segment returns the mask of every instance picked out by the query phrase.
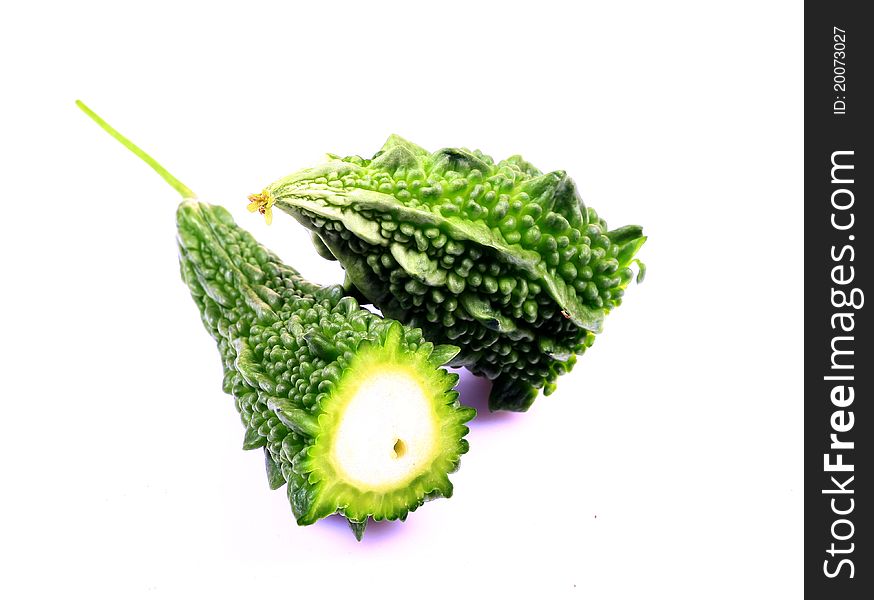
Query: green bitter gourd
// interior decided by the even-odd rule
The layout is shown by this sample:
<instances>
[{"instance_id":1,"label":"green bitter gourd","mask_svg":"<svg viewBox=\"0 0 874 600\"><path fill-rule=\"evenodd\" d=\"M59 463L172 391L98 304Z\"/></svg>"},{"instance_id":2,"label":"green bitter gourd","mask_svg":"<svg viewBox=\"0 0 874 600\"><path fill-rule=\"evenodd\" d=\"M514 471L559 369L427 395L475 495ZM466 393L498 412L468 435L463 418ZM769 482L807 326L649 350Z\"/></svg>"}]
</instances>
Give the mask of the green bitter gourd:
<instances>
[{"instance_id":1,"label":"green bitter gourd","mask_svg":"<svg viewBox=\"0 0 874 600\"><path fill-rule=\"evenodd\" d=\"M489 409L527 410L541 387L550 395L558 375L568 371L600 332L605 314L620 304L625 288L634 276L630 264L638 262L640 281L645 271L635 256L646 239L639 225L610 230L594 209L585 207L571 178L563 170L544 174L517 155L497 163L479 151L451 147L431 153L393 134L373 159L329 155L326 163L291 174L250 197L250 210L259 210L269 218L275 205L312 230L314 243L321 256L338 259L346 270L347 285L382 310L383 314L422 329L432 342L457 344L462 350L452 363L493 379Z\"/></svg>"},{"instance_id":2,"label":"green bitter gourd","mask_svg":"<svg viewBox=\"0 0 874 600\"><path fill-rule=\"evenodd\" d=\"M457 469L460 456L468 450L466 423L476 412L459 404L458 393L452 390L459 377L440 368L459 351L454 345L435 345L423 339L421 331L363 310L355 299L344 295L342 286L321 287L308 282L236 224L226 209L195 200L191 191L81 103L77 104L100 125L151 165L185 198L176 210L181 273L199 309L205 327L217 341L224 367L223 391L233 395L245 429L243 449L264 448L269 485L274 489L286 484L293 513L301 526L337 512L345 516L359 541L368 520L402 520L426 500L453 494L448 474Z\"/></svg>"}]
</instances>

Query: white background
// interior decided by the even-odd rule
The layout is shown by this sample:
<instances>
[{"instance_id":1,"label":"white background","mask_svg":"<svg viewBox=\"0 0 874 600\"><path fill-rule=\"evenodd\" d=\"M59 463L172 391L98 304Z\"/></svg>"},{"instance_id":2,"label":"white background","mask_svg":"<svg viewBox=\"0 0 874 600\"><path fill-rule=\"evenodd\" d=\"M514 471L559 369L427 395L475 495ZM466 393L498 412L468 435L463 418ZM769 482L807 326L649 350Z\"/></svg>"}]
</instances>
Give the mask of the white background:
<instances>
[{"instance_id":1,"label":"white background","mask_svg":"<svg viewBox=\"0 0 874 600\"><path fill-rule=\"evenodd\" d=\"M426 597L506 596L613 598L795 598L801 596L802 122L802 16L800 3L539 2L326 3L27 3L0 11L2 259L2 490L0 514L0 597L115 597ZM245 211L245 195L329 152L369 155L394 131L430 149L453 145L477 147L498 158L519 152L543 170L566 169L611 226L641 223L650 237L642 252L649 276L606 321L606 331L551 398L540 398L528 414L484 414L474 421L453 498L429 503L400 524L373 526L359 545L337 517L303 529L294 524L284 493L267 489L262 452L241 452L242 432L231 398L221 393L219 358L179 277L174 247L175 192L74 108L79 97L152 153L204 199L224 205L262 241L319 283L339 282L341 269L316 257L302 228L280 212L271 227ZM461 389L466 401L481 407L489 385L465 374Z\"/></svg>"}]
</instances>

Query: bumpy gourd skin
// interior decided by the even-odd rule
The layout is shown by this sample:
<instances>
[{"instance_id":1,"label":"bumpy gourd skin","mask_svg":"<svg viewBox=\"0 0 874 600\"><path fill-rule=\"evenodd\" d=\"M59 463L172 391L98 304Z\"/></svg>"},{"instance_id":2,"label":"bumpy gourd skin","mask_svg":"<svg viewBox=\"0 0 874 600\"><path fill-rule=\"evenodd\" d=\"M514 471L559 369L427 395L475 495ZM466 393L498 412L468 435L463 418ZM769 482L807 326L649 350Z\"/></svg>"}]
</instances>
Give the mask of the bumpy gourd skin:
<instances>
[{"instance_id":1,"label":"bumpy gourd skin","mask_svg":"<svg viewBox=\"0 0 874 600\"><path fill-rule=\"evenodd\" d=\"M269 482L274 490L287 482L291 506L299 524L306 525L335 512L345 514L359 540L368 519L403 519L429 498L450 496L453 488L447 476L457 468L460 455L468 450L465 424L476 412L459 405L457 392L451 391L458 377L438 368L457 352L457 347L435 345L423 340L421 332L361 309L353 298L344 296L342 286L320 287L306 281L236 225L226 209L187 199L177 210L178 238L182 277L188 285L208 331L216 338L224 365L224 391L233 395L245 429L244 449L264 448ZM432 464L424 466L411 481L389 492L359 490L339 476L330 461L331 427L337 418L336 389L363 355L378 363L384 356L417 372L434 390L435 413L439 421L441 444Z\"/></svg>"},{"instance_id":2,"label":"bumpy gourd skin","mask_svg":"<svg viewBox=\"0 0 874 600\"><path fill-rule=\"evenodd\" d=\"M525 411L534 400L540 387L550 395L560 374L568 372L602 329L603 317L622 302L623 292L633 277L631 263L645 239L639 226L629 226L611 231L593 209L585 207L572 180L562 171L544 174L517 155L498 163L480 152L451 147L432 153L393 135L373 158L329 156L327 163L286 176L252 198L255 206L268 211L275 205L315 232L314 242L321 255L336 257L346 269L348 282L386 315L422 329L432 342L457 344L462 350L453 363L494 380L489 408Z\"/></svg>"}]
</instances>

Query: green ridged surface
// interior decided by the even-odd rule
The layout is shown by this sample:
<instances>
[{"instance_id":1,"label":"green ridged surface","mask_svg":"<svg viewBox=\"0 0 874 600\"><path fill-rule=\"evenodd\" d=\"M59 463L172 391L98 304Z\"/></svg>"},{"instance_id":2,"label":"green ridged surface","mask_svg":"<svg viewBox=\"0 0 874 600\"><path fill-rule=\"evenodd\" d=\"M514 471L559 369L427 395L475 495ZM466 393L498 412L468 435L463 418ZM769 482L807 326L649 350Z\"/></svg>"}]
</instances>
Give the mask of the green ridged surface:
<instances>
[{"instance_id":1,"label":"green ridged surface","mask_svg":"<svg viewBox=\"0 0 874 600\"><path fill-rule=\"evenodd\" d=\"M320 287L307 282L236 225L226 209L187 199L177 210L178 238L182 275L202 315L203 323L218 343L224 366L224 391L233 395L245 429L243 449L264 448L269 484L274 489L286 484L292 510L299 524L306 525L335 512L345 515L359 540L369 517L379 520L403 519L429 498L452 495L448 474L457 468L460 456L468 449L465 423L476 413L458 403L458 393L452 390L458 376L438 368L458 352L453 346L435 346L422 338L422 332L363 310L352 297L344 297L342 286ZM378 369L380 364L401 365L417 374L430 391L441 440L440 450L430 464L422 465L410 480L390 490L363 490L342 479L331 463L332 428L342 407L342 389L366 369L356 363L364 361L367 370Z\"/></svg>"},{"instance_id":2,"label":"green ridged surface","mask_svg":"<svg viewBox=\"0 0 874 600\"><path fill-rule=\"evenodd\" d=\"M646 238L638 225L611 230L592 208L585 207L572 180L562 170L544 174L518 156L496 163L487 154L450 147L433 153L394 135L372 159L330 155L327 163L295 173L265 188L262 200L287 212L319 236L315 242L320 255L334 255L346 268L348 282L386 315L423 330L429 341L459 345L461 352L452 364L466 367L493 380L490 409L527 410L540 388L551 394L558 376L570 370L601 330L605 314L621 304L625 289L633 277L631 265Z\"/></svg>"}]
</instances>

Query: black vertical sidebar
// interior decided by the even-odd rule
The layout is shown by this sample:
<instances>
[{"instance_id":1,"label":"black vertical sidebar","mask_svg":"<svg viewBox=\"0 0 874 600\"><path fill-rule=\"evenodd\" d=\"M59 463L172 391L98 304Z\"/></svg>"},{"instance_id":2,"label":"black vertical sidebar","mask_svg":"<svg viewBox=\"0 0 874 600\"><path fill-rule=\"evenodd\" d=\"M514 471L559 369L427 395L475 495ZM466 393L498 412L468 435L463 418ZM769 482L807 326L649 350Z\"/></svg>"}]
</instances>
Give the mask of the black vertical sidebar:
<instances>
[{"instance_id":1,"label":"black vertical sidebar","mask_svg":"<svg viewBox=\"0 0 874 600\"><path fill-rule=\"evenodd\" d=\"M804 262L805 341L804 356L804 435L805 439L804 548L805 594L811 598L845 599L874 598L874 535L870 532L874 483L870 448L874 443L874 413L870 406L874 399L874 330L871 325L874 306L871 251L874 232L874 169L872 165L872 131L870 114L874 109L871 80L874 75L874 21L865 17L867 2L805 2L804 51Z\"/></svg>"}]
</instances>

